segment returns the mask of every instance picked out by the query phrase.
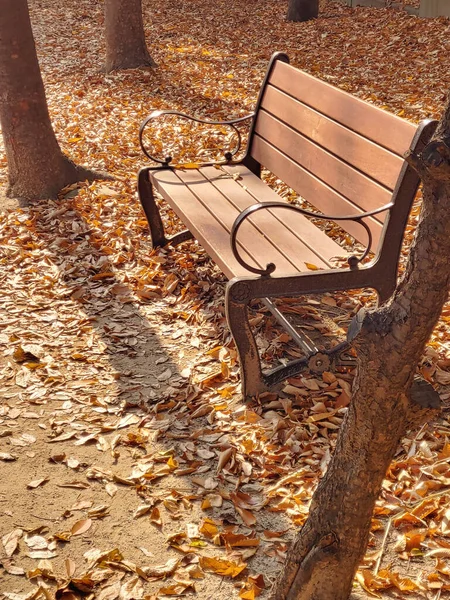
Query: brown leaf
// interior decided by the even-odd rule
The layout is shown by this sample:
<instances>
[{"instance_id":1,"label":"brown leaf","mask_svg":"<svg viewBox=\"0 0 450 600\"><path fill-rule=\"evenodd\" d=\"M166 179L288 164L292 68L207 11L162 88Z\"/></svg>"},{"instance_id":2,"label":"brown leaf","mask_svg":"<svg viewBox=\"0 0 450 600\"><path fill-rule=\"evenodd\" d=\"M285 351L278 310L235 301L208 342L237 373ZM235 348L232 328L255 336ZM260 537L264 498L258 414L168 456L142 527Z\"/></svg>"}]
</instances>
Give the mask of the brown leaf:
<instances>
[{"instance_id":1,"label":"brown leaf","mask_svg":"<svg viewBox=\"0 0 450 600\"><path fill-rule=\"evenodd\" d=\"M158 526L162 526L162 521L159 509L155 506L152 510L150 517L150 521L154 524Z\"/></svg>"},{"instance_id":2,"label":"brown leaf","mask_svg":"<svg viewBox=\"0 0 450 600\"><path fill-rule=\"evenodd\" d=\"M48 482L49 481L49 477L44 477L34 480L27 484L27 488L32 489L34 489Z\"/></svg>"},{"instance_id":3,"label":"brown leaf","mask_svg":"<svg viewBox=\"0 0 450 600\"><path fill-rule=\"evenodd\" d=\"M200 566L206 571L211 571L219 575L233 578L237 576L246 568L247 564L245 563L238 563L234 562L234 561L211 557L200 557Z\"/></svg>"},{"instance_id":4,"label":"brown leaf","mask_svg":"<svg viewBox=\"0 0 450 600\"><path fill-rule=\"evenodd\" d=\"M248 536L243 535L245 534L223 533L222 532L221 537L224 541L226 546L231 547L251 547L258 546L260 542L259 538Z\"/></svg>"},{"instance_id":5,"label":"brown leaf","mask_svg":"<svg viewBox=\"0 0 450 600\"><path fill-rule=\"evenodd\" d=\"M87 532L90 528L92 524L92 520L89 518L87 519L79 520L72 526L71 531L72 535L81 535Z\"/></svg>"},{"instance_id":6,"label":"brown leaf","mask_svg":"<svg viewBox=\"0 0 450 600\"><path fill-rule=\"evenodd\" d=\"M218 508L222 506L223 502L223 497L219 494L209 494L204 497L204 498L201 505L202 510L206 510L206 509L214 507Z\"/></svg>"},{"instance_id":7,"label":"brown leaf","mask_svg":"<svg viewBox=\"0 0 450 600\"><path fill-rule=\"evenodd\" d=\"M245 600L253 600L258 597L265 588L265 584L263 575L258 575L254 577L249 576L239 594L239 597Z\"/></svg>"},{"instance_id":8,"label":"brown leaf","mask_svg":"<svg viewBox=\"0 0 450 600\"><path fill-rule=\"evenodd\" d=\"M9 558L14 553L17 548L19 540L23 534L23 530L18 528L17 528L2 537L2 543L6 554Z\"/></svg>"},{"instance_id":9,"label":"brown leaf","mask_svg":"<svg viewBox=\"0 0 450 600\"><path fill-rule=\"evenodd\" d=\"M215 522L211 519L204 519L203 523L202 524L199 529L200 533L205 537L210 538L208 539L213 539L219 534L219 530Z\"/></svg>"},{"instance_id":10,"label":"brown leaf","mask_svg":"<svg viewBox=\"0 0 450 600\"><path fill-rule=\"evenodd\" d=\"M176 583L171 585L160 588L158 593L167 596L179 596L189 592L196 592L195 584L191 583L179 582L181 583Z\"/></svg>"},{"instance_id":11,"label":"brown leaf","mask_svg":"<svg viewBox=\"0 0 450 600\"><path fill-rule=\"evenodd\" d=\"M223 469L230 459L233 454L233 448L228 448L220 453L218 463L217 470L216 472L218 473Z\"/></svg>"},{"instance_id":12,"label":"brown leaf","mask_svg":"<svg viewBox=\"0 0 450 600\"><path fill-rule=\"evenodd\" d=\"M180 560L179 558L171 558L164 564L158 565L154 565L143 567L142 569L148 578L157 578L155 579L163 578L172 574L177 568L179 564Z\"/></svg>"},{"instance_id":13,"label":"brown leaf","mask_svg":"<svg viewBox=\"0 0 450 600\"><path fill-rule=\"evenodd\" d=\"M65 567L67 575L70 579L73 576L76 570L76 562L69 558L65 558Z\"/></svg>"},{"instance_id":14,"label":"brown leaf","mask_svg":"<svg viewBox=\"0 0 450 600\"><path fill-rule=\"evenodd\" d=\"M242 519L245 524L249 527L250 527L256 524L257 520L256 518L251 511L238 507L240 506L235 506L236 511L238 512Z\"/></svg>"}]
</instances>

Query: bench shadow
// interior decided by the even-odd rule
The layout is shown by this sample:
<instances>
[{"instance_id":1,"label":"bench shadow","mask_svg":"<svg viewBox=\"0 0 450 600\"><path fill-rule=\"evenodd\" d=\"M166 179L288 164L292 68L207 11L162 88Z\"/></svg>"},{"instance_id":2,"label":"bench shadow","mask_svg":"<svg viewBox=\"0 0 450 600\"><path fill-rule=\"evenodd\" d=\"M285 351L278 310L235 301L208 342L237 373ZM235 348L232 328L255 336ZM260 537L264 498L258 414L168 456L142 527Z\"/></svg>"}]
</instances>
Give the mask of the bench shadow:
<instances>
[{"instance_id":1,"label":"bench shadow","mask_svg":"<svg viewBox=\"0 0 450 600\"><path fill-rule=\"evenodd\" d=\"M51 220L44 213L34 221L34 232L45 244L50 258L58 266L62 280L71 293L69 299L77 303L86 315L86 321L94 330L104 348L103 353L114 372L118 374L116 398L123 406L122 415L137 413L141 418L139 423L121 430L124 434L137 430L149 433L149 438L144 447L130 447L128 452L122 449L120 461L124 477L131 462L144 456L161 457L156 461L164 465L169 455L178 460L191 452L193 446L209 453L214 448L219 454L230 445L228 431L216 432L214 420L206 420L210 411L214 414L224 397L214 393L214 389L202 390L180 374L181 364L187 357L180 354L181 319L172 322L168 312L175 299L171 295L142 304L132 300L120 271L84 216L77 208L73 197L54 204L53 217L58 219L57 227L50 228ZM181 524L169 512L162 509L164 497L179 505L183 520L201 522L206 518L214 519L225 527L244 525L231 503L220 508L211 507L208 511L200 510L201 499L211 493L211 489L203 489L190 476L197 476L198 480L215 479L218 456L214 455L209 471L188 468L193 459L181 460L179 472L168 472L127 495L133 505L148 498L160 507L164 526L157 534L162 553L174 554L173 548L164 547L165 536ZM291 521L283 512L272 513L262 510L258 517L258 537L262 536L262 528L284 532L289 529L288 538L295 533ZM279 554L274 550L273 556L256 555L250 567L258 572L270 568L270 574L274 576L279 569ZM247 414L257 416L250 407L245 406L239 397L229 402L231 419L240 419ZM235 489L237 478L221 474L218 478L221 488L230 492ZM199 305L200 318L206 326L211 316L211 307ZM203 355L201 348L195 348L189 360L197 365ZM255 494L255 481L250 479L248 493ZM198 501L187 510L184 498ZM123 533L124 546L131 535L131 530ZM105 437L111 441L116 432L105 432ZM254 428L251 421L244 421L242 427ZM99 460L115 462L103 453ZM284 547L285 541L272 543L273 547ZM167 369L171 371L170 377L161 379ZM245 494L245 480L238 484ZM205 597L210 597L210 589L205 588ZM141 528L143 534L152 525ZM222 283L218 277L218 292Z\"/></svg>"},{"instance_id":2,"label":"bench shadow","mask_svg":"<svg viewBox=\"0 0 450 600\"><path fill-rule=\"evenodd\" d=\"M48 230L50 220L41 223L38 218L35 223L35 233L47 243L48 253L61 272L59 276L68 292L69 299L76 302L86 315L86 320L95 332L116 378L117 386L117 401L125 401L128 406L148 406L171 397L184 396L176 392L185 386L186 380L180 376L177 364L178 346L175 340L171 343L171 329L175 334L177 327L164 322L161 327L165 332L163 345L157 329L157 316L153 324L147 315L158 312L151 297L153 292L148 292L150 298L142 303L145 312L132 296L132 289L126 285L126 272L119 270L105 250L105 245L70 201L66 199L55 205L58 221L57 232ZM160 377L169 368L172 374L167 377ZM131 255L133 249L124 247L125 254ZM153 296L158 300L156 292Z\"/></svg>"}]
</instances>

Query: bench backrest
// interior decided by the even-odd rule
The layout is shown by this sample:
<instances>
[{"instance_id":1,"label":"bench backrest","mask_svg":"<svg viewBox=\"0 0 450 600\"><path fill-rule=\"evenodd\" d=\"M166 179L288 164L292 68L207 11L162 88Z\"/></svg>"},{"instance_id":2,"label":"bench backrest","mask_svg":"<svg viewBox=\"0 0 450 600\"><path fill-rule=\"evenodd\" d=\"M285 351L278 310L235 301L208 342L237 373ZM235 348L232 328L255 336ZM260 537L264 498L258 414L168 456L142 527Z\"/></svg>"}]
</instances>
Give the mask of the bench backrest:
<instances>
[{"instance_id":1,"label":"bench backrest","mask_svg":"<svg viewBox=\"0 0 450 600\"><path fill-rule=\"evenodd\" d=\"M289 65L285 54L274 55L261 91L249 149L250 156L274 174L320 211L325 214L346 216L371 211L398 199L407 206L402 211L401 238L407 217L419 183L418 177L405 163L403 155L419 137L416 126L355 97ZM373 236L373 252L377 248L379 241L389 233L385 222L393 221L394 212L384 212L366 219ZM357 239L367 245L367 232L355 221L340 221L339 225ZM393 223L392 228L399 231L399 223Z\"/></svg>"}]
</instances>

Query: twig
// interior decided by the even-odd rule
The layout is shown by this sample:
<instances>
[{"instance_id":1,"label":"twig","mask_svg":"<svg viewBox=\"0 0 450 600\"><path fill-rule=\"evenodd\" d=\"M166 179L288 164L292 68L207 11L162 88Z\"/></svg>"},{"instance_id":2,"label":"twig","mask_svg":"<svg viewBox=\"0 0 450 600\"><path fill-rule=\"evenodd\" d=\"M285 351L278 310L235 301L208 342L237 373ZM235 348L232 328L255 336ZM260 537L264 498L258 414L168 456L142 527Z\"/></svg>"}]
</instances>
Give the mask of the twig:
<instances>
[{"instance_id":1,"label":"twig","mask_svg":"<svg viewBox=\"0 0 450 600\"><path fill-rule=\"evenodd\" d=\"M52 518L44 517L31 513L31 516L35 517L37 519L41 520L45 520L53 522L55 522L59 521L59 518Z\"/></svg>"},{"instance_id":2,"label":"twig","mask_svg":"<svg viewBox=\"0 0 450 600\"><path fill-rule=\"evenodd\" d=\"M392 516L388 521L386 527L383 538L380 552L374 569L374 573L375 577L378 574L381 564L386 544L392 523Z\"/></svg>"},{"instance_id":3,"label":"twig","mask_svg":"<svg viewBox=\"0 0 450 600\"><path fill-rule=\"evenodd\" d=\"M408 510L413 509L417 506L418 506L424 501L432 498L441 496L448 495L450 494L450 488L448 488L445 490L428 495L425 496L421 499L410 505L405 505Z\"/></svg>"}]
</instances>

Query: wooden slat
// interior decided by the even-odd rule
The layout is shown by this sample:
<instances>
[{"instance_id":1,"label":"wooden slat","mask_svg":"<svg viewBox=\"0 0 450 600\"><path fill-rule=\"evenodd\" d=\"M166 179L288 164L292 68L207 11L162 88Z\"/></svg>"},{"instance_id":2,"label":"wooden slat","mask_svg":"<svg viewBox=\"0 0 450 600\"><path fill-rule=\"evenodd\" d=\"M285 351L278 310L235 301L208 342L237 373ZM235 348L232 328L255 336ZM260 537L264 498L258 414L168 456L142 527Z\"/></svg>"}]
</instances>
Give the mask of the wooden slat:
<instances>
[{"instance_id":1,"label":"wooden slat","mask_svg":"<svg viewBox=\"0 0 450 600\"><path fill-rule=\"evenodd\" d=\"M205 249L229 278L250 273L238 264L232 253L230 242L230 230L239 212L198 170L174 171L158 171L151 175L158 190L199 241ZM265 267L268 262L274 262L280 272L293 274L299 270L253 226L248 220L242 226L240 236L241 254L246 261L258 267Z\"/></svg>"},{"instance_id":2,"label":"wooden slat","mask_svg":"<svg viewBox=\"0 0 450 600\"><path fill-rule=\"evenodd\" d=\"M330 259L339 256L346 256L346 251L301 214L282 209L270 209L266 211L261 211L255 218L269 213L284 225L284 237L289 231L304 245L308 246L314 254L307 262L320 266L324 263L330 264ZM240 177L237 181L242 188L254 198L253 203L274 201L285 202L270 187L248 170L240 165L235 166L226 166L222 169L232 175L239 175ZM268 222L269 228L273 222L272 220ZM305 270L303 264L301 270Z\"/></svg>"},{"instance_id":3,"label":"wooden slat","mask_svg":"<svg viewBox=\"0 0 450 600\"><path fill-rule=\"evenodd\" d=\"M393 190L397 181L403 162L401 158L367 139L341 125L272 86L267 86L262 106L263 109L295 130L364 173L376 181Z\"/></svg>"},{"instance_id":4,"label":"wooden slat","mask_svg":"<svg viewBox=\"0 0 450 600\"><path fill-rule=\"evenodd\" d=\"M288 64L278 61L273 69L270 79L270 84L316 110L345 126L400 156L408 149L416 129L414 125L348 94L295 68Z\"/></svg>"},{"instance_id":5,"label":"wooden slat","mask_svg":"<svg viewBox=\"0 0 450 600\"><path fill-rule=\"evenodd\" d=\"M209 167L199 170L161 170L152 173L152 180L157 189L223 271L230 278L250 274L234 260L230 243L231 227L241 210L255 203L257 196L264 201L279 200L279 196L247 169L241 165L230 169L238 170L242 179L237 180L225 171ZM330 268L330 258L345 255L345 251L301 215L283 212L277 216L265 210L253 216L243 224L239 235L241 254L247 262L263 268L270 262L276 263L276 274L292 274L299 271L308 271L307 262L322 268Z\"/></svg>"},{"instance_id":6,"label":"wooden slat","mask_svg":"<svg viewBox=\"0 0 450 600\"><path fill-rule=\"evenodd\" d=\"M198 240L228 278L247 275L250 273L239 265L232 254L229 239L229 234L220 222L212 218L210 212L201 205L193 193L184 185L173 171L169 170L152 171L151 179L157 190ZM254 261L246 253L242 251L244 259L251 265ZM214 247L204 242L209 238L214 241Z\"/></svg>"},{"instance_id":7,"label":"wooden slat","mask_svg":"<svg viewBox=\"0 0 450 600\"><path fill-rule=\"evenodd\" d=\"M225 181L223 177L224 173L212 167L196 170L177 171L177 175L184 184L188 186L190 191L196 196L198 201L221 223L225 231L231 254L230 235L232 226L240 211L220 189L205 175L208 171L210 176L220 181ZM275 263L281 272L292 273L298 270L296 263L297 258L294 253L294 261L278 248L269 236L255 227L249 218L242 224L238 242L260 267L264 267L270 262ZM216 245L215 235L208 234L206 240L200 240L203 245ZM232 178L227 179L232 185L234 191L239 192L240 188ZM246 193L246 206L253 203L253 199Z\"/></svg>"},{"instance_id":8,"label":"wooden slat","mask_svg":"<svg viewBox=\"0 0 450 600\"><path fill-rule=\"evenodd\" d=\"M343 256L346 252L304 217L300 214L287 211L278 211L279 218L270 210L264 209L248 219L252 222L262 235L270 239L273 245L301 271L307 270L306 263L312 263L319 267L324 268L331 266L330 259L338 255ZM236 167L235 173L240 174L240 179L226 178L214 168L202 168L202 172L211 182L229 201L236 209L238 214L247 207L261 201L281 201L280 197L254 175L244 167ZM250 190L254 189L251 182L259 182L264 190L263 195L253 195ZM277 272L280 272L279 264L268 256L266 262L274 262L277 266ZM245 245L248 252L250 246Z\"/></svg>"},{"instance_id":9,"label":"wooden slat","mask_svg":"<svg viewBox=\"0 0 450 600\"><path fill-rule=\"evenodd\" d=\"M370 211L390 202L392 193L355 169L288 127L267 113L261 113L258 119L256 133L271 145L296 162L319 179L350 200L355 206L360 207L362 211ZM278 169L282 166L276 163L267 162L263 165L278 176L281 180L285 181L284 173ZM303 196L301 187L293 189ZM336 208L339 209L339 199L336 198ZM312 204L320 208L315 199ZM271 156L267 150L266 157ZM252 146L252 154L256 153ZM274 153L275 161L278 154Z\"/></svg>"},{"instance_id":10,"label":"wooden slat","mask_svg":"<svg viewBox=\"0 0 450 600\"><path fill-rule=\"evenodd\" d=\"M255 136L251 154L264 166L271 164L275 173L283 173L282 180L291 188L299 191L300 195L323 213L340 216L351 215L358 213L358 207L353 204L289 158L260 138ZM367 235L361 226L351 221L340 221L339 225L363 243L367 243ZM382 229L381 223L370 217L367 222L372 232L373 238L373 250L377 248Z\"/></svg>"}]
</instances>

